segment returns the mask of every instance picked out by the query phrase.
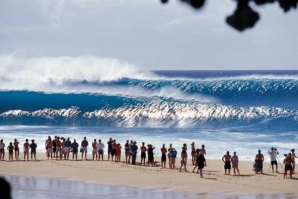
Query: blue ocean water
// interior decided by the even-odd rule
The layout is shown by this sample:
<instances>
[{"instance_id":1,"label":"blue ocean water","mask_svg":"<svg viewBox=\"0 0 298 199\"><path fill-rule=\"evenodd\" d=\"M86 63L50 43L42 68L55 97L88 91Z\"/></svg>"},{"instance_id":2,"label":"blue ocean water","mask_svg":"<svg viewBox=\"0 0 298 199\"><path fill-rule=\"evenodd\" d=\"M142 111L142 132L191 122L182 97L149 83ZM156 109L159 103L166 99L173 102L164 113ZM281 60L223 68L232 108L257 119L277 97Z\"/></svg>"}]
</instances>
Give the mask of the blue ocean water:
<instances>
[{"instance_id":1,"label":"blue ocean water","mask_svg":"<svg viewBox=\"0 0 298 199\"><path fill-rule=\"evenodd\" d=\"M11 139L18 136L22 139L26 137L34 137L42 143L48 134L63 134L70 137L79 139L84 134L89 135L90 139L102 137L107 139L111 136L118 137L123 142L127 139L137 139L159 145L172 142L179 146L186 142L196 141L197 143L209 146L210 157L217 158L226 150L237 150L243 158L247 159L251 158L251 148L256 151L260 148L265 150L273 146L277 147L286 152L291 148L297 148L298 132L298 70L294 71L149 71L145 77L133 75L106 81L90 79L69 79L59 82L52 79L42 82L20 83L11 79L1 78L0 95L0 127L1 137ZM9 85L14 85L12 89Z\"/></svg>"}]
</instances>

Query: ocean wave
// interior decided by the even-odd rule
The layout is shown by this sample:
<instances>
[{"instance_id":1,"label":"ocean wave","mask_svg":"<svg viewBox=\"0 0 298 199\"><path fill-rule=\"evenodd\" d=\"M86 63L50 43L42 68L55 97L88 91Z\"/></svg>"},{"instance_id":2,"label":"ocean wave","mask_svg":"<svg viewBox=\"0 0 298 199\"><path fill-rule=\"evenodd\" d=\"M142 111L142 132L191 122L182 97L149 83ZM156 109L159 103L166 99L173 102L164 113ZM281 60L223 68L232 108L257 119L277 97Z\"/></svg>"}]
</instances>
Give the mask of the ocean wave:
<instances>
[{"instance_id":1,"label":"ocean wave","mask_svg":"<svg viewBox=\"0 0 298 199\"><path fill-rule=\"evenodd\" d=\"M68 119L71 119L72 124L85 124L93 126L103 125L123 127L194 127L204 125L230 125L234 123L241 124L255 124L270 123L271 120L278 120L283 121L288 120L297 125L297 121L298 111L276 107L267 107L263 106L257 107L237 107L222 105L202 104L194 103L172 103L156 101L146 104L135 106L127 106L116 108L107 108L91 111L83 112L77 107L73 107L66 109L53 109L49 108L35 111L15 110L11 110L1 113L0 117L3 123L13 120L21 123L29 120L41 124L40 121L49 120L63 125Z\"/></svg>"}]
</instances>

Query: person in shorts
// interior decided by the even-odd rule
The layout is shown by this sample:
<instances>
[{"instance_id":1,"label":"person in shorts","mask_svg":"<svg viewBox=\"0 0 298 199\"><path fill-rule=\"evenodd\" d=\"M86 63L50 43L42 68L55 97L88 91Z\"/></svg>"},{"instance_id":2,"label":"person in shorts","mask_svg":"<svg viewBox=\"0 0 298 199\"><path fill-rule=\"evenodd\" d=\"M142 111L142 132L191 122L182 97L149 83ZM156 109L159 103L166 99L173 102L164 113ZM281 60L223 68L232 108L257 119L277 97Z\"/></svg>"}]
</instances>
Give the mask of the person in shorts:
<instances>
[{"instance_id":1,"label":"person in shorts","mask_svg":"<svg viewBox=\"0 0 298 199\"><path fill-rule=\"evenodd\" d=\"M276 173L278 173L278 169L277 156L279 153L276 148L272 147L271 150L268 151L269 156L270 154L270 158L272 170L273 174L274 172L274 164L275 166Z\"/></svg>"},{"instance_id":2,"label":"person in shorts","mask_svg":"<svg viewBox=\"0 0 298 199\"><path fill-rule=\"evenodd\" d=\"M81 142L81 146L82 152L81 150L82 156L82 160L83 158L84 154L85 156L85 160L87 160L87 148L89 144L87 140L86 141L86 137L83 138L85 139Z\"/></svg>"},{"instance_id":3,"label":"person in shorts","mask_svg":"<svg viewBox=\"0 0 298 199\"><path fill-rule=\"evenodd\" d=\"M97 141L95 138L93 143L92 141L92 154L93 160L97 160L98 159L97 150Z\"/></svg>"},{"instance_id":4,"label":"person in shorts","mask_svg":"<svg viewBox=\"0 0 298 199\"><path fill-rule=\"evenodd\" d=\"M160 168L166 168L166 161L167 155L166 157L167 149L165 146L165 144L163 144L161 150L160 148L161 152L161 165L162 167Z\"/></svg>"},{"instance_id":5,"label":"person in shorts","mask_svg":"<svg viewBox=\"0 0 298 199\"><path fill-rule=\"evenodd\" d=\"M26 139L24 145L23 144L24 150L24 162L27 158L27 162L29 159L29 149L30 143L29 145L28 139Z\"/></svg>"},{"instance_id":6,"label":"person in shorts","mask_svg":"<svg viewBox=\"0 0 298 199\"><path fill-rule=\"evenodd\" d=\"M287 176L288 171L289 171L290 177L290 179L292 179L293 169L293 162L292 155L293 154L289 153L288 154L285 158L283 162L285 165L284 174L283 178L285 179Z\"/></svg>"},{"instance_id":7,"label":"person in shorts","mask_svg":"<svg viewBox=\"0 0 298 199\"><path fill-rule=\"evenodd\" d=\"M79 145L76 141L76 139L74 139L74 141L71 145L71 149L73 154L72 159L73 161L75 157L76 161L77 159Z\"/></svg>"},{"instance_id":8,"label":"person in shorts","mask_svg":"<svg viewBox=\"0 0 298 199\"><path fill-rule=\"evenodd\" d=\"M229 151L227 151L226 156L225 154L222 158L223 163L224 162L225 175L227 175L227 169L228 171L228 175L230 175L231 165L231 154L230 156Z\"/></svg>"},{"instance_id":9,"label":"person in shorts","mask_svg":"<svg viewBox=\"0 0 298 199\"><path fill-rule=\"evenodd\" d=\"M97 145L98 156L98 160L101 160L99 159L103 160L104 153L104 149L105 145L101 142L101 139L99 139Z\"/></svg>"},{"instance_id":10,"label":"person in shorts","mask_svg":"<svg viewBox=\"0 0 298 199\"><path fill-rule=\"evenodd\" d=\"M15 153L15 159L18 160L19 160L19 143L17 139L15 139L13 145L14 145Z\"/></svg>"},{"instance_id":11,"label":"person in shorts","mask_svg":"<svg viewBox=\"0 0 298 199\"><path fill-rule=\"evenodd\" d=\"M5 142L4 144L3 139L1 139L0 142L0 160L2 160L3 162L5 155Z\"/></svg>"},{"instance_id":12,"label":"person in shorts","mask_svg":"<svg viewBox=\"0 0 298 199\"><path fill-rule=\"evenodd\" d=\"M67 161L69 159L69 155L71 150L71 143L70 138L66 138L68 139L64 142L65 150L65 154Z\"/></svg>"},{"instance_id":13,"label":"person in shorts","mask_svg":"<svg viewBox=\"0 0 298 199\"><path fill-rule=\"evenodd\" d=\"M142 142L142 146L140 147L141 153L141 166L144 165L145 167L146 159L146 155L147 147L145 146L145 142Z\"/></svg>"},{"instance_id":14,"label":"person in shorts","mask_svg":"<svg viewBox=\"0 0 298 199\"><path fill-rule=\"evenodd\" d=\"M9 145L7 148L9 155L9 161L13 161L13 157L14 147L11 141Z\"/></svg>"},{"instance_id":15,"label":"person in shorts","mask_svg":"<svg viewBox=\"0 0 298 199\"><path fill-rule=\"evenodd\" d=\"M31 154L31 160L33 160L33 156L35 161L36 161L36 152L37 144L33 141L35 140L31 140L31 143L29 147L30 147L31 151L30 150Z\"/></svg>"}]
</instances>

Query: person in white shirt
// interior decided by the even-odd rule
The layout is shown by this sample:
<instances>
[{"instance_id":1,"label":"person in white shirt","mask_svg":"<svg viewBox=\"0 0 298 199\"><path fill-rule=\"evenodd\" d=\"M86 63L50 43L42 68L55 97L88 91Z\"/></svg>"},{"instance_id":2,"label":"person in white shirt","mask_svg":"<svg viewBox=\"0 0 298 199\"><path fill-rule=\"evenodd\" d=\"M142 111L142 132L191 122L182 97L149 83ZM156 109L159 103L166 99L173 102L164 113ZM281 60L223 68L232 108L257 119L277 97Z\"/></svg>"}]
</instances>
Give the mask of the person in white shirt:
<instances>
[{"instance_id":1,"label":"person in white shirt","mask_svg":"<svg viewBox=\"0 0 298 199\"><path fill-rule=\"evenodd\" d=\"M101 160L103 160L104 150L105 145L101 142L101 139L99 139L97 145L98 155L99 155L98 159L99 161L101 156Z\"/></svg>"},{"instance_id":2,"label":"person in white shirt","mask_svg":"<svg viewBox=\"0 0 298 199\"><path fill-rule=\"evenodd\" d=\"M270 156L272 171L274 174L274 166L275 164L276 172L277 173L278 173L278 169L277 156L279 153L276 148L273 148L272 146L271 150L268 151L268 153Z\"/></svg>"}]
</instances>

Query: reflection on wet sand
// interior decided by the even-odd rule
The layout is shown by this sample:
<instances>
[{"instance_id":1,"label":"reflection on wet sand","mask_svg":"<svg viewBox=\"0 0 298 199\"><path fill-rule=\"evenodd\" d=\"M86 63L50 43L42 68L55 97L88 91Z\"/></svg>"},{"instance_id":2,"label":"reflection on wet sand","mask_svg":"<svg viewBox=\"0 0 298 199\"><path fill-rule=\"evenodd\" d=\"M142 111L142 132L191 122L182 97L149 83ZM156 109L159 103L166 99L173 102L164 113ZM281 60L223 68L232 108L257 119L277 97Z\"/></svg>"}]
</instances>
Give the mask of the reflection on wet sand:
<instances>
[{"instance_id":1,"label":"reflection on wet sand","mask_svg":"<svg viewBox=\"0 0 298 199\"><path fill-rule=\"evenodd\" d=\"M76 181L54 178L40 178L34 177L12 176L4 176L11 183L13 196L14 199L25 198L51 199L64 198L98 198L98 197L126 199L135 198L149 199L154 198L172 199L197 198L209 199L213 198L234 199L297 199L298 195L294 194L286 194L282 193L276 194L269 194L231 195L215 193L199 193L176 192L160 189L150 189L128 186L106 185Z\"/></svg>"}]
</instances>

